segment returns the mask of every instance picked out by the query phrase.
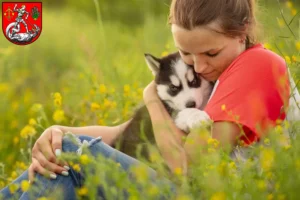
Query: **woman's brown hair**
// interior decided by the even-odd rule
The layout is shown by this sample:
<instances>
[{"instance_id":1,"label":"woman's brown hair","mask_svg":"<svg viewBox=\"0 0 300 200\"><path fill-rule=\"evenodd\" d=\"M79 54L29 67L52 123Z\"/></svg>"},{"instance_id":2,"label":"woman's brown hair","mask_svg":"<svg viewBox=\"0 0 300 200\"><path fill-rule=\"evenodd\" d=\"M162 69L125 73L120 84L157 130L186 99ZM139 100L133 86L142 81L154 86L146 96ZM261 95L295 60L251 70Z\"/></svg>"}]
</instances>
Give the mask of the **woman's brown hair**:
<instances>
[{"instance_id":1,"label":"woman's brown hair","mask_svg":"<svg viewBox=\"0 0 300 200\"><path fill-rule=\"evenodd\" d=\"M233 37L237 36L246 35L246 48L250 47L257 43L256 38L256 32L255 28L257 23L255 16L255 0L172 0L169 17L169 24L175 24L179 26L188 30L191 30L196 27L206 25L210 23L215 21L219 24L222 29L222 33L228 36Z\"/></svg>"}]
</instances>

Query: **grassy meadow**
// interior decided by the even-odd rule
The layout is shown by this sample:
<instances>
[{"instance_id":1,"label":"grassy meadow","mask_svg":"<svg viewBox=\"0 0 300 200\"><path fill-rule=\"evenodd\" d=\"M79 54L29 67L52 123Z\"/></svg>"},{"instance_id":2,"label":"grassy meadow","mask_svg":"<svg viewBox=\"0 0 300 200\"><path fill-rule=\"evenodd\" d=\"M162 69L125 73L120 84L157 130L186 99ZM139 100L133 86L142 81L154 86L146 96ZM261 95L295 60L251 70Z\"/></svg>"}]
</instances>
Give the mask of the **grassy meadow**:
<instances>
[{"instance_id":1,"label":"grassy meadow","mask_svg":"<svg viewBox=\"0 0 300 200\"><path fill-rule=\"evenodd\" d=\"M30 153L34 142L45 129L52 125L58 124L68 126L105 125L116 125L129 119L136 106L142 103L143 88L154 78L145 63L144 53L150 53L159 57L175 51L169 26L167 25L168 1L146 1L128 0L127 4L116 0L110 4L107 0L75 1L63 1L43 2L43 24L41 36L34 44L23 46L12 45L4 36L0 37L0 122L0 188L4 187L23 172L29 166L31 159ZM297 199L300 185L300 143L299 138L300 124L281 121L268 137L263 140L263 144L253 147L247 162L236 163L216 149L218 142L208 138L209 153L200 159L201 165L193 167L193 179L183 177L180 168L172 178L179 185L178 194L173 194L167 186L159 186L151 183L143 166L133 169L139 184L132 183L123 172L119 171L117 165L100 157L101 162L92 159L88 156L75 157L71 155L65 156L72 161L71 165L76 169L94 167L99 175L99 180L88 176L86 185L77 190L79 197L93 199L96 185L101 183L110 199L122 199L118 192L122 188L129 188L130 199L157 199L160 194L170 195L171 199L183 200L194 199L265 199L272 200ZM260 1L258 17L261 24L260 34L265 47L272 50L284 57L297 84L300 78L300 4L289 0L281 4L275 1ZM161 166L163 161L157 151L153 151L153 161L160 174L167 177L171 176ZM11 192L21 187L24 192L29 189L28 181L19 185L10 185ZM115 187L100 181L108 178L115 183ZM284 133L294 136L289 142Z\"/></svg>"}]
</instances>

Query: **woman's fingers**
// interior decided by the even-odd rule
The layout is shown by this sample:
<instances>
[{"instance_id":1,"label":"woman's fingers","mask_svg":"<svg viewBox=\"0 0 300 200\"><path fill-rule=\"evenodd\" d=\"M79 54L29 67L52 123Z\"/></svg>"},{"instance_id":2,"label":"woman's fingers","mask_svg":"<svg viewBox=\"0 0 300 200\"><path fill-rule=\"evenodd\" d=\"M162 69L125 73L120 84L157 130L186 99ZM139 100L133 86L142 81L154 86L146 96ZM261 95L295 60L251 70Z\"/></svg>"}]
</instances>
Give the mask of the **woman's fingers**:
<instances>
[{"instance_id":1,"label":"woman's fingers","mask_svg":"<svg viewBox=\"0 0 300 200\"><path fill-rule=\"evenodd\" d=\"M34 173L33 164L31 164L28 169L28 178L31 183L35 182L34 181Z\"/></svg>"},{"instance_id":2,"label":"woman's fingers","mask_svg":"<svg viewBox=\"0 0 300 200\"><path fill-rule=\"evenodd\" d=\"M67 174L68 169L67 169L64 167L58 165L54 163L50 162L45 158L43 154L39 152L34 158L35 159L38 161L41 166L49 171L51 171L51 172L64 175Z\"/></svg>"},{"instance_id":3,"label":"woman's fingers","mask_svg":"<svg viewBox=\"0 0 300 200\"><path fill-rule=\"evenodd\" d=\"M56 128L52 128L51 131L52 138L51 139L51 143L52 149L55 154L56 157L60 156L62 151L62 142L64 134L63 133L60 129ZM66 162L62 161L58 161L61 166L69 167L68 166L68 164Z\"/></svg>"},{"instance_id":4,"label":"woman's fingers","mask_svg":"<svg viewBox=\"0 0 300 200\"><path fill-rule=\"evenodd\" d=\"M51 144L53 151L53 153L54 151L56 156L57 156L61 155L62 147L63 132L60 129L56 128L51 128Z\"/></svg>"},{"instance_id":5,"label":"woman's fingers","mask_svg":"<svg viewBox=\"0 0 300 200\"><path fill-rule=\"evenodd\" d=\"M54 179L56 178L56 174L52 173L41 166L39 162L34 158L32 158L32 163L29 168L29 178L30 182L34 182L34 173L36 172L48 178Z\"/></svg>"},{"instance_id":6,"label":"woman's fingers","mask_svg":"<svg viewBox=\"0 0 300 200\"><path fill-rule=\"evenodd\" d=\"M39 154L39 152L41 152L47 160L53 163L58 163L57 158L56 160L56 156L55 156L50 143L48 142L50 141L41 141L43 142L39 142L37 148L36 152L33 155L35 156Z\"/></svg>"},{"instance_id":7,"label":"woman's fingers","mask_svg":"<svg viewBox=\"0 0 300 200\"><path fill-rule=\"evenodd\" d=\"M32 158L32 163L29 168L28 171L28 177L30 181L30 182L34 182L34 176L35 172L36 172L48 178L55 179L56 179L57 175L56 174L67 176L69 175L68 171L64 168L52 163L48 161L44 158L41 158L43 156L41 155L42 156L38 159L34 158ZM42 162L41 164L39 160L44 160Z\"/></svg>"}]
</instances>

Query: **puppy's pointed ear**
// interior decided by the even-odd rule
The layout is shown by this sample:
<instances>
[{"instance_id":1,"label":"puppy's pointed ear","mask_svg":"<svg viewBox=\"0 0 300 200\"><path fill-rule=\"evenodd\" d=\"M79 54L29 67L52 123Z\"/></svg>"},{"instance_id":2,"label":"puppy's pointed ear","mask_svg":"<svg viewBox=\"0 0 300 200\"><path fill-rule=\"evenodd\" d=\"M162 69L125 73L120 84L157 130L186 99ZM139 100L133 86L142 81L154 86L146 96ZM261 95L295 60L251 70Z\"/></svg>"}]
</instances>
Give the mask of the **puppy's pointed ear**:
<instances>
[{"instance_id":1,"label":"puppy's pointed ear","mask_svg":"<svg viewBox=\"0 0 300 200\"><path fill-rule=\"evenodd\" d=\"M160 59L159 59L155 57L150 54L143 54L145 55L145 59L148 66L152 72L153 75L156 76L159 70L160 66Z\"/></svg>"}]
</instances>

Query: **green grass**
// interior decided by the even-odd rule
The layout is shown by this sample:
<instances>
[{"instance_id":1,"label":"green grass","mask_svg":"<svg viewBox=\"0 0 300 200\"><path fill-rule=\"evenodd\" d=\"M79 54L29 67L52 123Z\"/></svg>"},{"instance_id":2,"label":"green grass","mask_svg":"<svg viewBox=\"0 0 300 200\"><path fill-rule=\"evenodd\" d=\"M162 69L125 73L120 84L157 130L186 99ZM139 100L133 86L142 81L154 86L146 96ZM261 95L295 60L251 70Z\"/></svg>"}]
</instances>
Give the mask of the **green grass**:
<instances>
[{"instance_id":1,"label":"green grass","mask_svg":"<svg viewBox=\"0 0 300 200\"><path fill-rule=\"evenodd\" d=\"M0 131L1 135L0 146L0 161L5 167L3 173L0 169L0 189L23 171L30 162L30 149L37 137L50 125L59 124L70 126L79 126L99 124L104 125L115 125L128 119L135 106L142 102L142 90L153 78L145 63L143 56L145 52L154 54L159 57L162 53L175 51L170 30L166 22L168 16L145 13L142 20L133 25L125 21L101 17L102 21L97 20L97 15L90 15L71 8L64 7L59 9L43 8L43 29L40 38L33 44L21 47L12 44L3 37L0 38L0 102L1 120ZM221 199L225 196L229 199L243 199L247 198L258 199L286 199L297 199L297 189L300 185L299 140L293 140L291 146L282 145L281 129L288 129L285 125L279 125L270 139L271 147L267 148L254 148L251 156L261 158L257 160L250 160L236 168L227 157L217 152L201 159L202 165L195 168L194 185L187 184L178 171L178 181L183 183L177 199L193 199L197 197ZM300 56L296 46L300 39L299 13L292 22L291 10L282 6L286 24L275 3L271 7L261 8L260 20L264 26L262 30L264 38L263 42L268 43L270 49L283 56L288 56L291 60L290 67L296 80L300 80L300 72L299 68ZM98 161L95 165L99 172L100 179L106 177L101 171L110 170L111 174L117 174L110 178L119 183L120 188L127 186L129 180L114 168L113 163L97 166ZM153 199L157 198L157 188L144 178L143 170L139 168L137 177L141 177L144 198ZM21 137L20 133L29 129L22 129L29 124L29 119L33 119L38 123L32 126L37 131L34 136L26 138ZM142 193L137 190L136 185L131 184L132 196L139 198ZM62 105L54 105L56 91L62 95ZM105 185L108 190L108 194L114 197L116 188ZM299 133L299 125L290 123L289 127L295 129L293 133ZM262 171L265 157L272 166ZM88 177L87 188L92 189L93 182L92 177ZM38 103L42 105L42 109L36 110L31 108ZM53 117L53 113L64 110L64 114ZM96 102L101 108L91 108ZM75 163L79 158L71 157ZM59 116L65 118L61 122ZM297 61L293 62L293 55ZM103 92L103 86L107 91ZM160 172L167 175L165 171Z\"/></svg>"}]
</instances>

